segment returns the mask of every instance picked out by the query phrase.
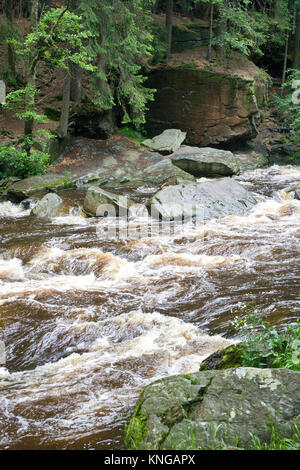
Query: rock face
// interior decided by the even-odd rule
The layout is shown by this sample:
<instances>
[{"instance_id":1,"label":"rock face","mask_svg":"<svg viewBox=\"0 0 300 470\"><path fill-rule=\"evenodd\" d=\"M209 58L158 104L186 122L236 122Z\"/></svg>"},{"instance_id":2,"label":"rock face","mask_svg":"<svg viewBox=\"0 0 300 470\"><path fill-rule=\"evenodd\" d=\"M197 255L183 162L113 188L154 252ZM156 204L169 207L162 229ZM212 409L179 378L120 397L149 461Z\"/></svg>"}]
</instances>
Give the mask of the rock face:
<instances>
[{"instance_id":1,"label":"rock face","mask_svg":"<svg viewBox=\"0 0 300 470\"><path fill-rule=\"evenodd\" d=\"M9 189L8 194L8 198L14 201L20 201L24 199L28 198L34 194L43 193L47 193L49 189L57 189L55 190L63 189L69 187L75 186L75 183L70 176L59 174L54 174L48 173L42 176L34 176L24 179L13 184Z\"/></svg>"},{"instance_id":2,"label":"rock face","mask_svg":"<svg viewBox=\"0 0 300 470\"><path fill-rule=\"evenodd\" d=\"M183 216L188 218L195 217L206 220L223 217L227 215L242 215L252 208L256 203L255 198L237 182L229 178L222 178L218 180L172 186L169 186L162 189L149 201L147 206L152 215L157 218L159 217L166 220L181 220Z\"/></svg>"},{"instance_id":3,"label":"rock face","mask_svg":"<svg viewBox=\"0 0 300 470\"><path fill-rule=\"evenodd\" d=\"M239 173L240 169L239 165L234 155L229 151L210 148L209 147L201 148L187 146L183 146L179 150L175 152L171 159L174 165L189 173L190 173L196 177L207 176L231 176Z\"/></svg>"},{"instance_id":4,"label":"rock face","mask_svg":"<svg viewBox=\"0 0 300 470\"><path fill-rule=\"evenodd\" d=\"M187 143L199 146L207 146L240 140L247 140L254 137L257 133L256 127L260 119L259 107L263 102L265 91L265 83L233 76L201 70L195 67L182 64L175 67L166 67L157 69L150 73L147 86L157 89L155 96L155 101L150 103L146 121L146 125L149 135L153 136L169 128L177 128L187 132Z\"/></svg>"},{"instance_id":5,"label":"rock face","mask_svg":"<svg viewBox=\"0 0 300 470\"><path fill-rule=\"evenodd\" d=\"M295 199L300 200L300 189L296 189L295 192L295 197L294 195Z\"/></svg>"},{"instance_id":6,"label":"rock face","mask_svg":"<svg viewBox=\"0 0 300 470\"><path fill-rule=\"evenodd\" d=\"M135 204L133 201L123 196L117 195L110 192L104 190L98 187L92 186L87 191L84 201L83 209L86 214L93 217L98 216L112 216L127 215L129 207Z\"/></svg>"},{"instance_id":7,"label":"rock face","mask_svg":"<svg viewBox=\"0 0 300 470\"><path fill-rule=\"evenodd\" d=\"M143 142L143 145L155 152L158 152L164 155L167 155L172 153L179 149L181 144L182 144L186 137L186 132L182 132L181 130L177 129L167 129L160 135L156 136L152 139L148 139Z\"/></svg>"},{"instance_id":8,"label":"rock face","mask_svg":"<svg viewBox=\"0 0 300 470\"><path fill-rule=\"evenodd\" d=\"M57 194L53 193L50 193L46 195L32 208L30 215L37 217L55 217L57 214L59 209L63 202L62 200Z\"/></svg>"},{"instance_id":9,"label":"rock face","mask_svg":"<svg viewBox=\"0 0 300 470\"><path fill-rule=\"evenodd\" d=\"M251 449L252 443L251 434L258 437L261 442L270 442L271 432L269 422L273 423L282 437L290 437L300 411L300 372L281 369L242 368L199 372L184 376L169 377L152 383L142 391L127 431L125 445L127 449L169 450L174 449L215 449L227 447Z\"/></svg>"}]
</instances>

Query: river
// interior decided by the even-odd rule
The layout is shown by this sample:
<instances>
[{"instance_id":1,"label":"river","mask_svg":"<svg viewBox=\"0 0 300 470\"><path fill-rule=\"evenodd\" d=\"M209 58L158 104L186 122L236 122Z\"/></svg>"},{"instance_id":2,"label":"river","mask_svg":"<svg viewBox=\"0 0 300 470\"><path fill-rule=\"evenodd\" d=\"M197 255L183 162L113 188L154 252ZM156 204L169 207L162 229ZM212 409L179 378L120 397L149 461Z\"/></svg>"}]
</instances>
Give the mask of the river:
<instances>
[{"instance_id":1,"label":"river","mask_svg":"<svg viewBox=\"0 0 300 470\"><path fill-rule=\"evenodd\" d=\"M105 230L112 222L107 219L84 218L78 208L84 199L84 190L63 191L64 207L60 216L47 221L29 217L29 211L9 202L0 202L0 340L4 341L6 349L6 365L0 368L0 449L121 449L125 426L141 389L152 381L169 375L197 371L202 359L217 349L239 339L231 324L240 303L254 304L272 324L280 328L299 319L300 201L291 198L284 189L300 181L300 166L275 166L242 173L237 180L256 195L258 203L247 216L230 216L195 226L192 222L183 232L175 225L171 231L162 229L149 236L122 238L107 236ZM127 190L126 194L139 202L144 202L155 189L142 188ZM142 227L145 222L140 219L129 222L130 228Z\"/></svg>"}]
</instances>

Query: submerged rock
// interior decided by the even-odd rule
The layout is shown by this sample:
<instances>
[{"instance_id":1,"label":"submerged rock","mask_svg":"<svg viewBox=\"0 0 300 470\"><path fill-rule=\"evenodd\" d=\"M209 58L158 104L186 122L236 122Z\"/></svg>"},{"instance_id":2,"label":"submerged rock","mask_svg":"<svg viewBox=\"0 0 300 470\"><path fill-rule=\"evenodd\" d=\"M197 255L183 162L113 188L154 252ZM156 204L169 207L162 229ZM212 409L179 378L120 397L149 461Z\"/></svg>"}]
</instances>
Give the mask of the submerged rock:
<instances>
[{"instance_id":1,"label":"submerged rock","mask_svg":"<svg viewBox=\"0 0 300 470\"><path fill-rule=\"evenodd\" d=\"M143 141L143 145L155 152L158 152L164 155L170 154L174 152L179 149L181 144L182 144L186 137L186 132L182 132L181 130L177 129L167 129L160 134L156 136L151 139L146 139L148 140Z\"/></svg>"},{"instance_id":2,"label":"submerged rock","mask_svg":"<svg viewBox=\"0 0 300 470\"><path fill-rule=\"evenodd\" d=\"M114 216L127 215L129 207L136 203L128 198L106 191L99 187L92 186L88 188L84 201L83 208L85 213L89 216L96 217Z\"/></svg>"},{"instance_id":3,"label":"submerged rock","mask_svg":"<svg viewBox=\"0 0 300 470\"><path fill-rule=\"evenodd\" d=\"M31 211L30 215L37 217L55 217L57 214L59 209L63 202L63 200L56 194L54 193L50 193L46 195L35 205Z\"/></svg>"},{"instance_id":4,"label":"submerged rock","mask_svg":"<svg viewBox=\"0 0 300 470\"><path fill-rule=\"evenodd\" d=\"M239 173L240 169L238 162L232 152L208 147L202 148L186 146L182 146L172 157L171 160L174 165L189 173L190 173L196 177L209 176L207 177L216 176L230 176Z\"/></svg>"},{"instance_id":5,"label":"submerged rock","mask_svg":"<svg viewBox=\"0 0 300 470\"><path fill-rule=\"evenodd\" d=\"M300 413L300 372L281 369L240 368L233 369L204 371L183 376L174 376L159 380L146 387L141 393L126 433L125 444L126 449L168 450L173 449L217 449L223 447L251 449L252 443L252 435L258 437L261 442L269 442L271 437L270 423L275 425L281 437L290 437L294 431L294 426L299 426L295 420Z\"/></svg>"},{"instance_id":6,"label":"submerged rock","mask_svg":"<svg viewBox=\"0 0 300 470\"><path fill-rule=\"evenodd\" d=\"M183 217L195 217L206 220L223 217L231 214L238 215L243 215L256 204L256 200L245 188L235 181L229 178L222 178L218 180L172 186L169 186L162 189L148 202L147 207L153 217L169 220L179 220Z\"/></svg>"}]
</instances>

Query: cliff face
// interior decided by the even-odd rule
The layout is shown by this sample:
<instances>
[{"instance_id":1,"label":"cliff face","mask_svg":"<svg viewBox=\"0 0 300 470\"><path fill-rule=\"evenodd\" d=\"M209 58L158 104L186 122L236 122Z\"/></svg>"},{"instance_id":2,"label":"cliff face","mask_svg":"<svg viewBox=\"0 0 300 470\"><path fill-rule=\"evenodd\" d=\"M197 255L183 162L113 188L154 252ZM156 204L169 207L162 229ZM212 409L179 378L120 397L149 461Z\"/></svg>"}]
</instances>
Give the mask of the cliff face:
<instances>
[{"instance_id":1,"label":"cliff face","mask_svg":"<svg viewBox=\"0 0 300 470\"><path fill-rule=\"evenodd\" d=\"M256 127L260 120L260 107L262 107L267 86L267 82L254 79L248 79L233 75L227 75L182 65L182 66L158 68L150 73L147 86L156 89L155 101L150 103L146 127L149 135L155 135L167 128L177 128L187 132L187 143L202 146L214 145L231 142L238 140L249 140L257 135Z\"/></svg>"}]
</instances>

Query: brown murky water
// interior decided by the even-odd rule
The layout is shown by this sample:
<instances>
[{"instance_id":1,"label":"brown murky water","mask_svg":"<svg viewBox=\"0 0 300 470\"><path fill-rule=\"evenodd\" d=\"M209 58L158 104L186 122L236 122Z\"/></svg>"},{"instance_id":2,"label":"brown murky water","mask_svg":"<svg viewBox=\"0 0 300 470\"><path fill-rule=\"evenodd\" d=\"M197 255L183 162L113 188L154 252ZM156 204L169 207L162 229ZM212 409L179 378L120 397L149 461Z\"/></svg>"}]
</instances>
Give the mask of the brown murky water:
<instances>
[{"instance_id":1,"label":"brown murky water","mask_svg":"<svg viewBox=\"0 0 300 470\"><path fill-rule=\"evenodd\" d=\"M245 217L231 216L199 226L186 226L184 232L178 227L138 239L106 238L105 229L113 222L106 220L86 219L76 212L75 205L83 201L84 191L62 192L66 204L61 216L48 221L32 220L22 208L8 202L0 203L0 334L5 342L7 359L6 367L0 367L0 449L117 449L122 447L123 430L139 392L149 382L168 375L197 371L202 358L236 338L230 324L234 315L231 311L241 303L255 303L272 324L281 326L299 319L300 202L290 198L283 189L300 180L300 167L273 167L245 173L237 179L257 195L258 205ZM149 190L140 188L128 193L139 202L147 198ZM131 228L145 224L143 219L130 221Z\"/></svg>"}]
</instances>

